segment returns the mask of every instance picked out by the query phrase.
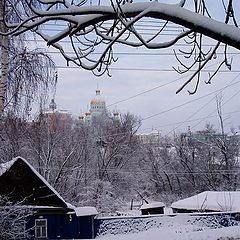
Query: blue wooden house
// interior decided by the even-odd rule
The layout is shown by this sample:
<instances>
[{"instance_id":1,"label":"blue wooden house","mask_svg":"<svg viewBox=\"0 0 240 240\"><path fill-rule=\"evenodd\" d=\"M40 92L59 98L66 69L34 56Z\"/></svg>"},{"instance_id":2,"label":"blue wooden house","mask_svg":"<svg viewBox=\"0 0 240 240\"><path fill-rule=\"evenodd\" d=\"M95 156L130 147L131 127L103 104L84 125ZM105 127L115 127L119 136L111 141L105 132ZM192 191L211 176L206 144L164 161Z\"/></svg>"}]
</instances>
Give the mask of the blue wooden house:
<instances>
[{"instance_id":1,"label":"blue wooden house","mask_svg":"<svg viewBox=\"0 0 240 240\"><path fill-rule=\"evenodd\" d=\"M95 207L76 207L66 202L54 188L24 159L20 157L18 157L6 163L0 165L0 195L8 197L12 202L23 202L23 205L30 207L33 211L33 215L29 217L26 227L29 229L30 237L32 239L90 239L95 238L94 223L94 219L97 214Z\"/></svg>"}]
</instances>

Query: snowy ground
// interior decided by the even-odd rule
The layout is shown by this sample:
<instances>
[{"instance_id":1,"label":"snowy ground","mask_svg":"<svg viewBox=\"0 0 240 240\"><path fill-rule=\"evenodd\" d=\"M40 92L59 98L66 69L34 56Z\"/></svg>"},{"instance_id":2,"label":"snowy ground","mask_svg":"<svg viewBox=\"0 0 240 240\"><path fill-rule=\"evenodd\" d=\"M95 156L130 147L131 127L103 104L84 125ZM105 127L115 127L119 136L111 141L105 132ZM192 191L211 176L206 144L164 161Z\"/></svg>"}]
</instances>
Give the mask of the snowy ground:
<instances>
[{"instance_id":1,"label":"snowy ground","mask_svg":"<svg viewBox=\"0 0 240 240\"><path fill-rule=\"evenodd\" d=\"M102 240L174 240L236 240L240 240L240 223L227 215L221 216L209 213L203 216L198 214L192 215L187 214L167 215L152 217L147 216L139 218L114 218L101 222L97 239Z\"/></svg>"},{"instance_id":2,"label":"snowy ground","mask_svg":"<svg viewBox=\"0 0 240 240\"><path fill-rule=\"evenodd\" d=\"M180 226L175 226L163 228L150 229L147 231L136 233L125 234L111 235L106 235L96 238L103 240L137 240L236 240L240 240L240 226L225 227L217 229L197 229L190 226L184 226L178 225Z\"/></svg>"}]
</instances>

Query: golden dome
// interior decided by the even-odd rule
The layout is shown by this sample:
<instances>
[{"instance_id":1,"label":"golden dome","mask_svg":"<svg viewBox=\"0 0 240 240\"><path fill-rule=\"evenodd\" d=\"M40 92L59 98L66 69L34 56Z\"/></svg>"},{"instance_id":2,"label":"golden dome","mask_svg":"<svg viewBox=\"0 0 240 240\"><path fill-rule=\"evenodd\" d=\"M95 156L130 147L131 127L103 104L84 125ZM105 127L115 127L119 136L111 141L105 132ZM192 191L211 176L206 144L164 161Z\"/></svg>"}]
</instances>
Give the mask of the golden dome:
<instances>
[{"instance_id":1,"label":"golden dome","mask_svg":"<svg viewBox=\"0 0 240 240\"><path fill-rule=\"evenodd\" d=\"M97 99L93 98L90 102L90 104L95 104L99 102Z\"/></svg>"},{"instance_id":2,"label":"golden dome","mask_svg":"<svg viewBox=\"0 0 240 240\"><path fill-rule=\"evenodd\" d=\"M100 104L98 103L105 104L105 102L104 97L103 99L100 95L100 91L98 88L96 91L96 95L90 102L91 105L94 104L92 105L96 104Z\"/></svg>"}]
</instances>

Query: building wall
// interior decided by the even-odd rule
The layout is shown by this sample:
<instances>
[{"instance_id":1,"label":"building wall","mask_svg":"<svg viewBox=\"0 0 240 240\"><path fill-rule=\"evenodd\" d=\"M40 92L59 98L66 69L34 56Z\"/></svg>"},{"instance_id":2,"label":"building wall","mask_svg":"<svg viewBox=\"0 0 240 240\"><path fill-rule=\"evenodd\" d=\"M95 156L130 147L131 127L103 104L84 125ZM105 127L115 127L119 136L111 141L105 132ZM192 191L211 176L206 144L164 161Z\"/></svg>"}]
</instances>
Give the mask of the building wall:
<instances>
[{"instance_id":1,"label":"building wall","mask_svg":"<svg viewBox=\"0 0 240 240\"><path fill-rule=\"evenodd\" d=\"M35 221L39 219L43 220L46 219L47 221L47 238L43 238L46 239L52 240L61 239L91 239L95 237L94 228L93 216L78 217L73 213L67 213L63 214L59 213L45 213L43 214L39 213L29 218L27 228L30 229L30 234L31 238L30 239L34 240L38 239L35 235Z\"/></svg>"}]
</instances>

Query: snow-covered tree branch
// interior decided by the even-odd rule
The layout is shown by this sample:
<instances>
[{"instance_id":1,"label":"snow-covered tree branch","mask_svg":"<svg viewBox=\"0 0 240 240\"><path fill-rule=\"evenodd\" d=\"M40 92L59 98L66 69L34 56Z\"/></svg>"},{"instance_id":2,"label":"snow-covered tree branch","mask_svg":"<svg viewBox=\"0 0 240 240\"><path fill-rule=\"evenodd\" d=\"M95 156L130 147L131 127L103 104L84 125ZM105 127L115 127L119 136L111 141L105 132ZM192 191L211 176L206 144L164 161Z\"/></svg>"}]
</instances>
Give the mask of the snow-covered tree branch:
<instances>
[{"instance_id":1,"label":"snow-covered tree branch","mask_svg":"<svg viewBox=\"0 0 240 240\"><path fill-rule=\"evenodd\" d=\"M2 20L7 28L7 31L1 31L2 36L10 35L17 36L30 30L35 32L51 46L59 50L69 64L71 62L87 70L92 70L97 76L109 71L109 67L112 62L116 61L113 49L114 45L119 44L135 47L144 47L150 49L159 49L173 47L179 40L184 39L185 43L190 47L190 51L180 50L184 55L185 59L178 59L180 65L180 69L174 68L180 73L184 73L190 70L195 70L194 74L185 83L178 91L180 91L194 79L196 79L196 88L188 93L192 94L196 92L200 78L200 73L214 57L219 49L220 43L225 45L224 56L215 73L209 76L208 84L217 72L224 64L230 69L231 65L227 57L227 45L240 51L240 30L238 27L238 19L235 13L235 4L233 0L224 0L217 3L218 7L223 9L224 17L220 20L211 13L208 4L205 0L186 0L178 1L174 4L158 2L159 1L127 1L121 0L101 1L75 0L71 1L65 0L38 0L34 1L26 0L21 0L17 4L13 4L11 0L5 0L5 7L9 6L18 18L12 19L7 11ZM144 19L147 21L153 19L158 21L158 29L154 31L150 37L144 35L137 24ZM181 27L181 30L175 31L174 36L167 38L164 34L170 24L174 24ZM205 37L215 40L215 47L207 49L203 49L203 45ZM64 47L62 43L66 39L70 40L72 49L70 53ZM49 24L56 24L54 31L49 31L44 27ZM188 65L185 62L187 57L192 59L192 64ZM96 52L101 54L94 55Z\"/></svg>"},{"instance_id":2,"label":"snow-covered tree branch","mask_svg":"<svg viewBox=\"0 0 240 240\"><path fill-rule=\"evenodd\" d=\"M32 210L29 208L25 206L24 208L23 203L24 202L19 202L15 203L11 202L6 196L0 196L0 215L1 213L0 222L0 239L4 240L11 239L24 239L28 236L28 232L26 228L26 223L28 219L28 217L32 214Z\"/></svg>"}]
</instances>

